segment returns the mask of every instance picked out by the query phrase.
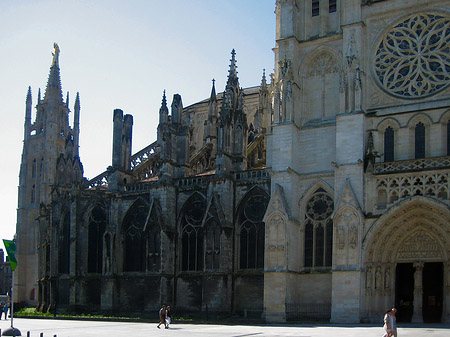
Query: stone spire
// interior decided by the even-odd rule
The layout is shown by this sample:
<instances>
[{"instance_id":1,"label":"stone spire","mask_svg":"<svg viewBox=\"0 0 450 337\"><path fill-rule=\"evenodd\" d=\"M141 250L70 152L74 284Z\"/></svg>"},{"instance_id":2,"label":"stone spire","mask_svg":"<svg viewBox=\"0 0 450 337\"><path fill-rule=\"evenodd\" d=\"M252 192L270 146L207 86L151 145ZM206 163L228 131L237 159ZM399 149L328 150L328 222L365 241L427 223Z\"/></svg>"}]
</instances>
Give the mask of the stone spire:
<instances>
[{"instance_id":1,"label":"stone spire","mask_svg":"<svg viewBox=\"0 0 450 337\"><path fill-rule=\"evenodd\" d=\"M163 92L163 96L161 106L159 112L159 123L162 124L167 123L168 121L168 109L167 105L166 94L165 89Z\"/></svg>"},{"instance_id":2,"label":"stone spire","mask_svg":"<svg viewBox=\"0 0 450 337\"><path fill-rule=\"evenodd\" d=\"M46 89L44 96L44 101L55 100L59 103L63 102L60 74L59 61L59 56L60 50L57 44L58 43L54 43L53 59L52 64L50 68L50 71Z\"/></svg>"},{"instance_id":3,"label":"stone spire","mask_svg":"<svg viewBox=\"0 0 450 337\"><path fill-rule=\"evenodd\" d=\"M212 82L213 83L210 97L210 103L217 100L216 96L215 83L215 79L213 79Z\"/></svg>"},{"instance_id":4,"label":"stone spire","mask_svg":"<svg viewBox=\"0 0 450 337\"><path fill-rule=\"evenodd\" d=\"M80 129L79 129L80 109L80 101L79 92L77 92L75 100L74 109L74 120L73 125L74 145L75 152L74 154L75 156L79 156L79 133ZM68 105L68 101L67 99L67 103Z\"/></svg>"},{"instance_id":5,"label":"stone spire","mask_svg":"<svg viewBox=\"0 0 450 337\"><path fill-rule=\"evenodd\" d=\"M26 110L25 114L24 131L24 139L26 139L28 138L30 134L31 122L32 102L32 97L31 86L29 86L27 95L26 100Z\"/></svg>"},{"instance_id":6,"label":"stone spire","mask_svg":"<svg viewBox=\"0 0 450 337\"><path fill-rule=\"evenodd\" d=\"M227 81L226 88L224 92L224 100L225 106L229 105L229 108L233 110L237 108L239 103L240 90L239 86L239 82L237 74L237 70L236 59L235 57L236 53L234 48L231 53L232 57L229 69L228 79Z\"/></svg>"},{"instance_id":7,"label":"stone spire","mask_svg":"<svg viewBox=\"0 0 450 337\"><path fill-rule=\"evenodd\" d=\"M212 86L208 109L208 117L204 127L204 136L203 138L205 143L211 142L216 139L217 135L216 129L217 113L217 100L215 86L215 81L213 78L212 82Z\"/></svg>"},{"instance_id":8,"label":"stone spire","mask_svg":"<svg viewBox=\"0 0 450 337\"><path fill-rule=\"evenodd\" d=\"M269 92L266 79L265 69L263 69L263 73L261 83L259 90L259 96L258 107L255 116L254 126L257 133L261 133L265 127L266 114L270 111L269 107L269 103L270 99L269 96Z\"/></svg>"}]
</instances>

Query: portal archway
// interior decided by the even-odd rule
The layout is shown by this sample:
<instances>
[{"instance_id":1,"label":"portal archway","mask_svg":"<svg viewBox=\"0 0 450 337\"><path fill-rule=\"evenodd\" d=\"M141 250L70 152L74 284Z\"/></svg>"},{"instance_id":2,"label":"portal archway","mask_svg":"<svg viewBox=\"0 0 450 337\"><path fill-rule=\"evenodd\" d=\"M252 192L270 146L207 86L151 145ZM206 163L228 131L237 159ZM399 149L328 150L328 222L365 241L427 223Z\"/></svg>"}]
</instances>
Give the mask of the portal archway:
<instances>
[{"instance_id":1,"label":"portal archway","mask_svg":"<svg viewBox=\"0 0 450 337\"><path fill-rule=\"evenodd\" d=\"M395 205L377 220L368 231L363 241L365 277L364 305L366 317L375 322L385 310L393 306L401 306L399 313L400 320L416 322L424 322L430 314L430 310L441 316L438 321L450 321L450 265L449 261L450 251L450 212L448 206L427 197L417 196ZM424 268L434 274L432 279L440 279L438 292L430 293L430 288L437 284L430 285L429 276L424 279ZM410 289L406 294L399 289L403 286Z\"/></svg>"}]
</instances>

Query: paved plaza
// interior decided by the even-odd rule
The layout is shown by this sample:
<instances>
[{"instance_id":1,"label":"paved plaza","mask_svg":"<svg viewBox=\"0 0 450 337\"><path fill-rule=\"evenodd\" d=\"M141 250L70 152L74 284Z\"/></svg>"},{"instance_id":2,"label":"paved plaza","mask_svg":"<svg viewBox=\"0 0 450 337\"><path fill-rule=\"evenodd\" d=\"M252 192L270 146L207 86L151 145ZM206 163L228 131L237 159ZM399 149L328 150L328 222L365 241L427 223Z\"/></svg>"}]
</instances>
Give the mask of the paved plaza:
<instances>
[{"instance_id":1,"label":"paved plaza","mask_svg":"<svg viewBox=\"0 0 450 337\"><path fill-rule=\"evenodd\" d=\"M312 337L381 337L384 332L381 326L366 325L245 325L186 324L173 324L170 329L156 329L156 323L138 323L116 322L39 319L14 318L14 326L20 330L23 336L27 336L27 332L30 331L30 337L40 337L41 332L46 337L94 337L139 336L206 336L210 337L221 336L233 337L260 336L289 336ZM399 326L398 337L450 337L450 325L442 325L438 324L430 325L417 325L406 324ZM10 321L1 320L0 325L2 331L10 327Z\"/></svg>"}]
</instances>

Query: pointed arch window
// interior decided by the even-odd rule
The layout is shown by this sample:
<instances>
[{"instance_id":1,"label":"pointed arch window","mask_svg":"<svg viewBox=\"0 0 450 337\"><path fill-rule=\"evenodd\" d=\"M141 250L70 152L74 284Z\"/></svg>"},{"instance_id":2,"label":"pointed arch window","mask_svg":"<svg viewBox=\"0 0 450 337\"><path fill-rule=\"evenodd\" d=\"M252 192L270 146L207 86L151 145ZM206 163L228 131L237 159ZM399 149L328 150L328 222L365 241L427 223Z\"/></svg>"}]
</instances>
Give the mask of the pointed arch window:
<instances>
[{"instance_id":1,"label":"pointed arch window","mask_svg":"<svg viewBox=\"0 0 450 337\"><path fill-rule=\"evenodd\" d=\"M104 236L106 228L106 216L104 211L99 207L95 207L92 211L89 217L88 238L88 273L97 273L101 274L103 265L103 248Z\"/></svg>"},{"instance_id":2,"label":"pointed arch window","mask_svg":"<svg viewBox=\"0 0 450 337\"><path fill-rule=\"evenodd\" d=\"M425 125L421 122L419 122L415 127L415 159L418 159L425 158Z\"/></svg>"},{"instance_id":3,"label":"pointed arch window","mask_svg":"<svg viewBox=\"0 0 450 337\"><path fill-rule=\"evenodd\" d=\"M332 260L333 223L331 217L334 206L333 200L324 189L319 188L310 199L306 206L305 222L304 253L304 263L305 267L316 267L331 266Z\"/></svg>"},{"instance_id":4,"label":"pointed arch window","mask_svg":"<svg viewBox=\"0 0 450 337\"><path fill-rule=\"evenodd\" d=\"M384 161L386 162L390 162L394 161L394 131L392 127L387 127L384 133Z\"/></svg>"},{"instance_id":5,"label":"pointed arch window","mask_svg":"<svg viewBox=\"0 0 450 337\"><path fill-rule=\"evenodd\" d=\"M31 176L33 179L36 178L36 167L37 169L36 165L37 165L36 159L33 159L32 166L32 171Z\"/></svg>"},{"instance_id":6,"label":"pointed arch window","mask_svg":"<svg viewBox=\"0 0 450 337\"><path fill-rule=\"evenodd\" d=\"M240 269L258 269L264 267L264 246L265 228L263 219L269 200L268 195L262 191L254 191L244 202L239 215L239 245L240 249L239 254L239 265Z\"/></svg>"},{"instance_id":7,"label":"pointed arch window","mask_svg":"<svg viewBox=\"0 0 450 337\"><path fill-rule=\"evenodd\" d=\"M123 227L124 243L123 270L126 272L143 272L145 267L144 263L145 247L143 228L148 214L148 207L143 200L137 200L129 210L126 215L123 222Z\"/></svg>"},{"instance_id":8,"label":"pointed arch window","mask_svg":"<svg viewBox=\"0 0 450 337\"><path fill-rule=\"evenodd\" d=\"M59 243L59 274L68 274L70 271L70 212L66 211L60 228Z\"/></svg>"},{"instance_id":9,"label":"pointed arch window","mask_svg":"<svg viewBox=\"0 0 450 337\"><path fill-rule=\"evenodd\" d=\"M194 195L186 204L185 210L182 219L182 263L182 271L203 271L203 247L204 235L202 226L202 222L206 209L206 203L204 199L198 195Z\"/></svg>"},{"instance_id":10,"label":"pointed arch window","mask_svg":"<svg viewBox=\"0 0 450 337\"><path fill-rule=\"evenodd\" d=\"M32 185L31 196L31 201L30 199L31 204L34 204L36 200L36 189L35 185Z\"/></svg>"},{"instance_id":11,"label":"pointed arch window","mask_svg":"<svg viewBox=\"0 0 450 337\"><path fill-rule=\"evenodd\" d=\"M155 272L159 272L161 268L161 229L159 223L157 214L155 208L151 212L150 219L147 225L146 233L147 243L147 271Z\"/></svg>"}]
</instances>

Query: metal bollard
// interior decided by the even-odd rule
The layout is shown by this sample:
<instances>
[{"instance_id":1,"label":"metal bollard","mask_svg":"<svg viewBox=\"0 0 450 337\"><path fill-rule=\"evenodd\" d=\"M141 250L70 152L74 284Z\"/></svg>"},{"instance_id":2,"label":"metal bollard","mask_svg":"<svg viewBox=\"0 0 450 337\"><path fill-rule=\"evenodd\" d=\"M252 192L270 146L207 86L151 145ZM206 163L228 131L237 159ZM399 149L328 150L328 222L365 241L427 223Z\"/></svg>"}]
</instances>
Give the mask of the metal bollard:
<instances>
[{"instance_id":1,"label":"metal bollard","mask_svg":"<svg viewBox=\"0 0 450 337\"><path fill-rule=\"evenodd\" d=\"M43 337L44 335L42 331L40 334L40 337Z\"/></svg>"},{"instance_id":2,"label":"metal bollard","mask_svg":"<svg viewBox=\"0 0 450 337\"><path fill-rule=\"evenodd\" d=\"M27 337L30 337L30 331L27 331Z\"/></svg>"}]
</instances>

